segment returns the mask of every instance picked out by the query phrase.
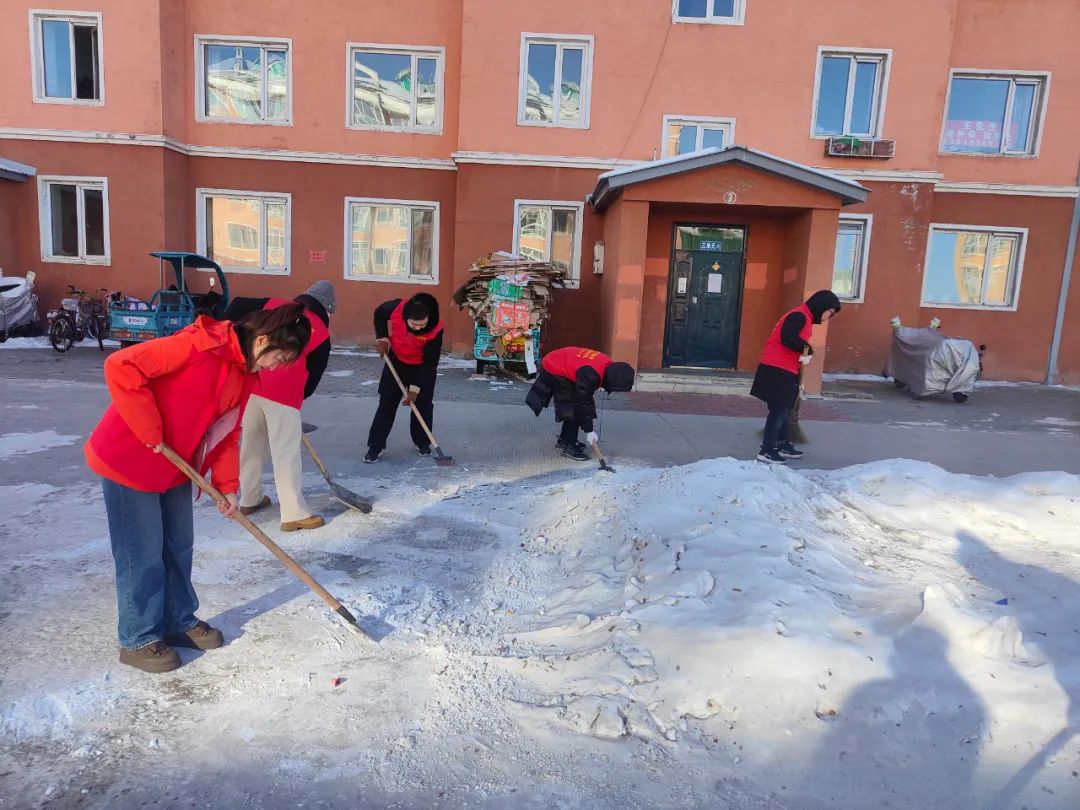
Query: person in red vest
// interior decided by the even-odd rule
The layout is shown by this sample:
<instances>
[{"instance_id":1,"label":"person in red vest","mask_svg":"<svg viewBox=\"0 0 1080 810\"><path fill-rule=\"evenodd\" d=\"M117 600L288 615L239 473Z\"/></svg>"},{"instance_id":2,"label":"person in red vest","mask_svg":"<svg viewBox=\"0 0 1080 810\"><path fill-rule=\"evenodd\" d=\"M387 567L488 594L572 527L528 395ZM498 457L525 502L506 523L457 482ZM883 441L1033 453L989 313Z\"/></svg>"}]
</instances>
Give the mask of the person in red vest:
<instances>
[{"instance_id":1,"label":"person in red vest","mask_svg":"<svg viewBox=\"0 0 1080 810\"><path fill-rule=\"evenodd\" d=\"M419 293L408 299L394 299L385 302L374 310L375 346L381 357L389 357L407 389L405 399L388 368L383 368L378 389L379 402L369 433L365 463L375 463L385 448L399 406L415 404L430 429L433 422L433 397L437 371L443 344L444 323L440 320L438 303L434 297L426 293ZM410 423L411 438L421 456L430 455L432 451L429 439L413 413Z\"/></svg>"},{"instance_id":2,"label":"person in red vest","mask_svg":"<svg viewBox=\"0 0 1080 810\"><path fill-rule=\"evenodd\" d=\"M768 409L763 441L756 460L769 463L784 463L788 460L802 457L803 453L792 445L788 434L792 412L799 394L800 368L811 361L814 352L809 342L814 324L824 323L841 310L840 300L832 291L822 290L815 293L803 304L789 311L776 324L766 342L751 390L751 395L766 402Z\"/></svg>"},{"instance_id":3,"label":"person in red vest","mask_svg":"<svg viewBox=\"0 0 1080 810\"><path fill-rule=\"evenodd\" d=\"M562 450L562 456L582 462L589 458L585 451L587 445L578 440L578 431L583 430L589 446L599 442L593 426L596 417L595 394L602 386L607 392L628 392L633 388L635 370L627 363L613 361L611 357L596 350L579 347L564 347L544 355L537 377L526 397L526 402L537 416L554 400L556 421L563 423L555 446Z\"/></svg>"},{"instance_id":4,"label":"person in red vest","mask_svg":"<svg viewBox=\"0 0 1080 810\"><path fill-rule=\"evenodd\" d=\"M326 524L322 516L313 513L302 495L302 433L301 406L316 390L327 365L331 351L329 317L336 309L336 297L331 282L323 280L316 283L293 301L305 307L305 314L311 326L311 337L298 362L269 371L262 371L244 416L240 462L240 510L249 515L270 505L270 497L263 494L262 481L267 449L271 457L280 509L281 529L287 532L318 528ZM270 309L291 303L281 298L235 298L224 313L227 319L237 321L254 311Z\"/></svg>"},{"instance_id":5,"label":"person in red vest","mask_svg":"<svg viewBox=\"0 0 1080 810\"><path fill-rule=\"evenodd\" d=\"M310 339L310 324L296 304L254 314L240 323L219 322L203 316L174 335L131 346L107 357L103 372L112 401L83 449L89 468L101 477L115 569L121 663L154 673L172 671L181 665L175 646L212 650L223 645L223 634L197 618L198 601L191 579L194 536L191 481L160 452L167 445L204 475L209 471L214 486L227 497L218 510L227 517L236 513L239 484L239 444L242 415L258 372L293 362Z\"/></svg>"}]
</instances>

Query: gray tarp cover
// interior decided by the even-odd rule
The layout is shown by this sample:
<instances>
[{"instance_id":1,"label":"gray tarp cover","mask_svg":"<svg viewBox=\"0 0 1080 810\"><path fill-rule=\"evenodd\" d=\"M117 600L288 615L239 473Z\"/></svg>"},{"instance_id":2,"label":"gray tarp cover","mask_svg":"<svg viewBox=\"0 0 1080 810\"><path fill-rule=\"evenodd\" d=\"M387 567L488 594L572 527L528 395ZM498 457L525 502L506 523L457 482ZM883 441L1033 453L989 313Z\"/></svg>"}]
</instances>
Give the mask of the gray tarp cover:
<instances>
[{"instance_id":1,"label":"gray tarp cover","mask_svg":"<svg viewBox=\"0 0 1080 810\"><path fill-rule=\"evenodd\" d=\"M27 284L25 278L17 277L0 276L0 330L7 331L34 321L37 317L37 297L34 293L32 285Z\"/></svg>"},{"instance_id":2,"label":"gray tarp cover","mask_svg":"<svg viewBox=\"0 0 1080 810\"><path fill-rule=\"evenodd\" d=\"M901 327L894 331L890 355L884 374L906 384L914 396L919 397L937 393L971 393L979 373L979 357L975 345L966 339L945 337L938 330L927 327L919 328Z\"/></svg>"}]
</instances>

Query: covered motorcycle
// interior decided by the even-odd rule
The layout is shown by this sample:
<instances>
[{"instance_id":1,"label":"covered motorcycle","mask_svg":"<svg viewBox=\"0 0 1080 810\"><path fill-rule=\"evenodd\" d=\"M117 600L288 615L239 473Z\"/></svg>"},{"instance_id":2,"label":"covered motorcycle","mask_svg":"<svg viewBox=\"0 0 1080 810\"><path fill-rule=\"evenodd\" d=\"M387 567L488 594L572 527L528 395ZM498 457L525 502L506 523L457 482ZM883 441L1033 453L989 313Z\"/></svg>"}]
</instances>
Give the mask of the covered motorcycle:
<instances>
[{"instance_id":1,"label":"covered motorcycle","mask_svg":"<svg viewBox=\"0 0 1080 810\"><path fill-rule=\"evenodd\" d=\"M966 401L981 373L980 357L976 345L965 339L944 336L935 326L917 328L894 325L891 350L883 375L894 379L897 387L907 387L917 399L933 394L951 394L958 403Z\"/></svg>"},{"instance_id":2,"label":"covered motorcycle","mask_svg":"<svg viewBox=\"0 0 1080 810\"><path fill-rule=\"evenodd\" d=\"M38 298L34 291L34 277L32 273L25 277L16 277L0 276L0 342L15 334L29 334L33 332L39 317L37 308Z\"/></svg>"}]
</instances>

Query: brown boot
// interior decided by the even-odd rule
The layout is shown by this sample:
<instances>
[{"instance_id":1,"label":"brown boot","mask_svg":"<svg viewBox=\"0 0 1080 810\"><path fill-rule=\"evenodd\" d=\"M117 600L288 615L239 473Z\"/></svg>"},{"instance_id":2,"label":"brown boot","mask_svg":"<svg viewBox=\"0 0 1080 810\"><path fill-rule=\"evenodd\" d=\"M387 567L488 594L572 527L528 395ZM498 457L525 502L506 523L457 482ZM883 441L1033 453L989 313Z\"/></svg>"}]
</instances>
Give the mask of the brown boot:
<instances>
[{"instance_id":1,"label":"brown boot","mask_svg":"<svg viewBox=\"0 0 1080 810\"><path fill-rule=\"evenodd\" d=\"M300 530L313 529L321 527L325 525L324 519L319 515L313 515L301 520L282 523L281 526L282 531L291 532Z\"/></svg>"},{"instance_id":2,"label":"brown boot","mask_svg":"<svg viewBox=\"0 0 1080 810\"><path fill-rule=\"evenodd\" d=\"M166 634L165 641L171 645L206 650L220 648L224 643L224 638L221 631L211 627L205 622L200 620L196 625L182 634Z\"/></svg>"},{"instance_id":3,"label":"brown boot","mask_svg":"<svg viewBox=\"0 0 1080 810\"><path fill-rule=\"evenodd\" d=\"M256 504L252 506L240 506L239 511L245 515L249 515L269 506L271 503L269 496L263 496L263 498Z\"/></svg>"},{"instance_id":4,"label":"brown boot","mask_svg":"<svg viewBox=\"0 0 1080 810\"><path fill-rule=\"evenodd\" d=\"M149 673L164 673L177 669L182 665L179 654L161 641L155 641L150 644L135 650L121 649L119 657L120 662Z\"/></svg>"}]
</instances>

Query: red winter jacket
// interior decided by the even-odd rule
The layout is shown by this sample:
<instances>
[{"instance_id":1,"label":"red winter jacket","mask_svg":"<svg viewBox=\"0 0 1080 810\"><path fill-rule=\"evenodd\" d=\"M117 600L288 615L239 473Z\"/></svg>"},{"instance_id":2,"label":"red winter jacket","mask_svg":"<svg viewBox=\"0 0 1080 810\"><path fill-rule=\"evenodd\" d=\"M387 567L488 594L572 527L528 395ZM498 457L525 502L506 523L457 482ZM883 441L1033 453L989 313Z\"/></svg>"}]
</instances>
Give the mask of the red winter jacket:
<instances>
[{"instance_id":1,"label":"red winter jacket","mask_svg":"<svg viewBox=\"0 0 1080 810\"><path fill-rule=\"evenodd\" d=\"M613 362L609 356L598 351L577 347L565 347L551 352L545 355L542 360L542 368L552 374L574 381L580 369L587 366L595 370L602 382L606 370Z\"/></svg>"},{"instance_id":2,"label":"red winter jacket","mask_svg":"<svg viewBox=\"0 0 1080 810\"><path fill-rule=\"evenodd\" d=\"M784 314L779 320L770 334L765 344L760 362L765 365L776 367L798 375L800 368L800 352L782 343L782 331L785 320L791 315L797 313L802 314L805 318L805 323L799 333L799 338L807 345L812 334L814 318L812 312L805 303Z\"/></svg>"},{"instance_id":3,"label":"red winter jacket","mask_svg":"<svg viewBox=\"0 0 1080 810\"><path fill-rule=\"evenodd\" d=\"M272 370L259 372L256 386L253 393L289 407L300 409L303 403L308 377L307 356L324 342L330 339L329 329L318 316L309 309L305 309L305 313L311 325L311 336L305 348L295 362L279 366ZM293 303L289 300L270 298L263 308L270 309Z\"/></svg>"},{"instance_id":4,"label":"red winter jacket","mask_svg":"<svg viewBox=\"0 0 1080 810\"><path fill-rule=\"evenodd\" d=\"M164 492L187 479L165 456L150 449L163 441L203 474L210 470L215 487L227 495L239 490L239 443L241 418L256 377L249 372L233 324L199 316L195 323L171 336L153 340L115 352L105 362L105 378L112 400L83 450L91 470L118 483L145 492Z\"/></svg>"},{"instance_id":5,"label":"red winter jacket","mask_svg":"<svg viewBox=\"0 0 1080 810\"><path fill-rule=\"evenodd\" d=\"M437 338L444 331L444 325L442 321L438 320L437 309L433 317L437 322L434 328L419 334L409 330L407 322L404 316L404 312L407 301L403 298L392 312L389 319L389 339L394 356L404 364L414 366L422 364L424 360L424 350L426 345Z\"/></svg>"}]
</instances>

